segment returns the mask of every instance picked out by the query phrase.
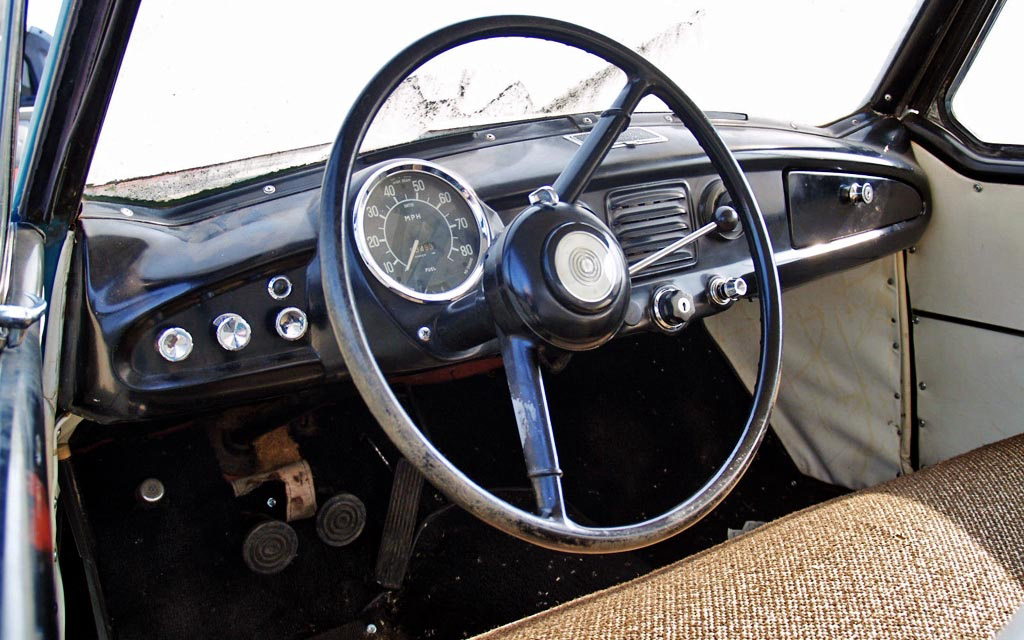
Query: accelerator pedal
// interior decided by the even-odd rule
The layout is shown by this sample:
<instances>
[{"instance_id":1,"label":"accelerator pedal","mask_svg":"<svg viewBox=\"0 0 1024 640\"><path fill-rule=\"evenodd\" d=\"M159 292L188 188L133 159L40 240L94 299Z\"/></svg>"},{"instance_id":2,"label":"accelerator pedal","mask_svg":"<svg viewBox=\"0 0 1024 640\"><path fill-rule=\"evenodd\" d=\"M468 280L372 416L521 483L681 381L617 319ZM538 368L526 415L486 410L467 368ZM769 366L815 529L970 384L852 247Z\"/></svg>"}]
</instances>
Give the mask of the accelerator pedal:
<instances>
[{"instance_id":1,"label":"accelerator pedal","mask_svg":"<svg viewBox=\"0 0 1024 640\"><path fill-rule=\"evenodd\" d=\"M419 473L406 459L401 458L396 466L390 500L376 566L375 577L378 584L389 589L397 589L401 587L407 572L412 552L421 492L423 485L423 478Z\"/></svg>"}]
</instances>

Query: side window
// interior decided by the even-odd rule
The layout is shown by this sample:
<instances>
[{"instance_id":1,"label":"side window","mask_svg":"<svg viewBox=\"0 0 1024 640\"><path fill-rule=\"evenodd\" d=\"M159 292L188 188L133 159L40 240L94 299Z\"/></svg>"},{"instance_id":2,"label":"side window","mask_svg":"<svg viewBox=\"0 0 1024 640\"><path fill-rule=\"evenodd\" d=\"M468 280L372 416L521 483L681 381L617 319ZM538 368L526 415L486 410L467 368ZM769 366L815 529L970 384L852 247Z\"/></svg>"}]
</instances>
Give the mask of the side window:
<instances>
[{"instance_id":1,"label":"side window","mask_svg":"<svg viewBox=\"0 0 1024 640\"><path fill-rule=\"evenodd\" d=\"M954 84L947 105L952 116L970 133L983 142L1002 145L1024 145L1024 120L1021 116L1020 106L1024 101L1024 84L1019 81L1024 54L1024 0L1005 0L980 46L961 74L958 85Z\"/></svg>"},{"instance_id":2,"label":"side window","mask_svg":"<svg viewBox=\"0 0 1024 640\"><path fill-rule=\"evenodd\" d=\"M27 60L23 60L22 67L20 101L20 107L29 107L33 106L35 100L36 86L36 77L31 66Z\"/></svg>"}]
</instances>

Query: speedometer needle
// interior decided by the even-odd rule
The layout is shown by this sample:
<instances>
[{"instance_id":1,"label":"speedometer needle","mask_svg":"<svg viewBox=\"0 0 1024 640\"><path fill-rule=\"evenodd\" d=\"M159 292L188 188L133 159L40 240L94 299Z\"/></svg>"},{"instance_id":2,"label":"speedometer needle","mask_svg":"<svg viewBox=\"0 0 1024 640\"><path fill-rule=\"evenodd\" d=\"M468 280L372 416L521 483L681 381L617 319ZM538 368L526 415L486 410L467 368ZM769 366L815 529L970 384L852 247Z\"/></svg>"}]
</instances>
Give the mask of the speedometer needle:
<instances>
[{"instance_id":1,"label":"speedometer needle","mask_svg":"<svg viewBox=\"0 0 1024 640\"><path fill-rule=\"evenodd\" d=\"M411 265L412 260L415 255L419 245L419 241L420 240L416 239L413 245L408 259L406 263L405 270L407 272Z\"/></svg>"}]
</instances>

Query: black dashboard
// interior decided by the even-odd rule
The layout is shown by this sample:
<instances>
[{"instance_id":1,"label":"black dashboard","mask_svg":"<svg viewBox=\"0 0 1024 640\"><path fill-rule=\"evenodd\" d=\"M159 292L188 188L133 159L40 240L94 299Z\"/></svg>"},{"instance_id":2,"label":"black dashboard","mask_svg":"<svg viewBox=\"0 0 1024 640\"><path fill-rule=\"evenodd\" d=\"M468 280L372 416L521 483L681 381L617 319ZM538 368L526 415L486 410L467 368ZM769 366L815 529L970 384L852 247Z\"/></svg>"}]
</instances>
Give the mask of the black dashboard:
<instances>
[{"instance_id":1,"label":"black dashboard","mask_svg":"<svg viewBox=\"0 0 1024 640\"><path fill-rule=\"evenodd\" d=\"M316 239L322 164L278 173L169 205L87 198L77 226L69 280L60 404L75 413L106 424L156 418L280 395L347 376L328 321L321 285ZM930 217L929 185L911 156L905 128L892 118L867 117L842 131L751 120L737 114L711 114L722 136L739 161L762 209L773 243L783 285L791 286L910 247L920 237ZM630 264L707 223L715 210L731 201L689 131L673 116L638 113L620 143L610 153L580 201L613 229ZM359 180L366 181L384 164L397 158L417 158L461 176L479 199L485 232L495 236L528 204L527 195L554 180L595 118L583 114L454 133L363 156ZM382 368L391 373L420 371L498 354L493 342L465 349L429 337L440 315L457 309L460 299L416 300L400 294L366 267L356 281L361 317ZM710 279L749 276L752 265L743 235L713 233L660 260L633 281L623 333L680 329L660 325L651 305L656 292L668 286L687 293L692 303L692 321L728 308L707 296ZM432 247L427 242L412 245L409 258ZM466 243L469 254L487 249ZM457 294L478 295L469 286Z\"/></svg>"}]
</instances>

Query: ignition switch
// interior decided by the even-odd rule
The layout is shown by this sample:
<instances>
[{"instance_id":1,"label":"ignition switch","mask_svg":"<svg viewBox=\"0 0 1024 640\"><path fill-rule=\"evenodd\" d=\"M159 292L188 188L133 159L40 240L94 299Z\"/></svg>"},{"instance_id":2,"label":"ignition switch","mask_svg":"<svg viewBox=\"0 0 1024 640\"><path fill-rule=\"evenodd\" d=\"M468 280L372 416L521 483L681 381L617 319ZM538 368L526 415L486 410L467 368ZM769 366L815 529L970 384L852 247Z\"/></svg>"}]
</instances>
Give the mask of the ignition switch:
<instances>
[{"instance_id":1,"label":"ignition switch","mask_svg":"<svg viewBox=\"0 0 1024 640\"><path fill-rule=\"evenodd\" d=\"M656 291L652 298L652 316L656 325L666 332L676 332L694 315L693 297L673 286L663 286Z\"/></svg>"}]
</instances>

